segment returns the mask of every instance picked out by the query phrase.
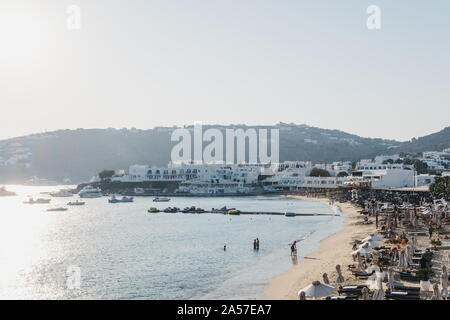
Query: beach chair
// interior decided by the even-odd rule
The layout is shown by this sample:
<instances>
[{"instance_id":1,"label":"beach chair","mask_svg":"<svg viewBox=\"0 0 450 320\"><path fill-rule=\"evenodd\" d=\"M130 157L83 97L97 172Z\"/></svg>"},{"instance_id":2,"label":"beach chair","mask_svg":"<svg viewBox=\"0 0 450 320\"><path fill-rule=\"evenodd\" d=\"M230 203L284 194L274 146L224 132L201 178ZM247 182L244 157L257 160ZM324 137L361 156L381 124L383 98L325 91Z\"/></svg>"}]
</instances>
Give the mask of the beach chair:
<instances>
[{"instance_id":1,"label":"beach chair","mask_svg":"<svg viewBox=\"0 0 450 320\"><path fill-rule=\"evenodd\" d=\"M356 295L358 296L362 295L362 292L361 292L364 287L367 287L367 285L357 285L353 286L340 286L338 290L338 293L339 295L344 294Z\"/></svg>"},{"instance_id":2,"label":"beach chair","mask_svg":"<svg viewBox=\"0 0 450 320\"><path fill-rule=\"evenodd\" d=\"M394 291L414 292L420 292L421 288L419 287L415 287L400 285L395 285L394 283Z\"/></svg>"},{"instance_id":3,"label":"beach chair","mask_svg":"<svg viewBox=\"0 0 450 320\"><path fill-rule=\"evenodd\" d=\"M358 300L359 295L349 295L345 296L330 296L326 297L326 300Z\"/></svg>"},{"instance_id":4,"label":"beach chair","mask_svg":"<svg viewBox=\"0 0 450 320\"><path fill-rule=\"evenodd\" d=\"M424 280L424 281L428 280L428 277L424 275L419 275L415 273L409 272L400 272L400 279L408 281L415 281L419 282L420 280Z\"/></svg>"},{"instance_id":5,"label":"beach chair","mask_svg":"<svg viewBox=\"0 0 450 320\"><path fill-rule=\"evenodd\" d=\"M351 271L353 275L357 278L366 279L375 273L375 271L374 271L370 273L369 273L365 271Z\"/></svg>"},{"instance_id":6,"label":"beach chair","mask_svg":"<svg viewBox=\"0 0 450 320\"><path fill-rule=\"evenodd\" d=\"M417 292L396 291L390 291L389 289L385 291L385 297L386 299L403 300L420 300L420 294Z\"/></svg>"}]
</instances>

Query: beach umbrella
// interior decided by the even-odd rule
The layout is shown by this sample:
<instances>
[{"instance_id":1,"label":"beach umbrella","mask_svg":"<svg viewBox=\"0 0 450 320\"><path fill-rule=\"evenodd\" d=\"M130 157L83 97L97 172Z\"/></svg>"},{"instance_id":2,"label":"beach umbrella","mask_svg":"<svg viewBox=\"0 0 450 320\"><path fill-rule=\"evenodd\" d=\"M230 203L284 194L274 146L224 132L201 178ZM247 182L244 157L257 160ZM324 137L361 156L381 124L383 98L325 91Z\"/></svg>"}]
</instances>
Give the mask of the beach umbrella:
<instances>
[{"instance_id":1,"label":"beach umbrella","mask_svg":"<svg viewBox=\"0 0 450 320\"><path fill-rule=\"evenodd\" d=\"M305 292L304 291L300 291L299 294L299 300L307 300L306 297Z\"/></svg>"},{"instance_id":2,"label":"beach umbrella","mask_svg":"<svg viewBox=\"0 0 450 320\"><path fill-rule=\"evenodd\" d=\"M384 243L380 241L370 240L368 241L367 241L360 245L359 248L370 247L379 247Z\"/></svg>"},{"instance_id":3,"label":"beach umbrella","mask_svg":"<svg viewBox=\"0 0 450 320\"><path fill-rule=\"evenodd\" d=\"M314 281L312 284L300 290L299 295L302 290L308 298L318 298L326 296L330 294L334 291L335 291L335 287L330 285L320 283L320 281Z\"/></svg>"},{"instance_id":4,"label":"beach umbrella","mask_svg":"<svg viewBox=\"0 0 450 320\"><path fill-rule=\"evenodd\" d=\"M340 265L338 265L340 264L336 265L336 269L338 276L336 282L336 283L340 284L344 282L345 280L342 274Z\"/></svg>"},{"instance_id":5,"label":"beach umbrella","mask_svg":"<svg viewBox=\"0 0 450 320\"><path fill-rule=\"evenodd\" d=\"M388 270L388 282L387 287L392 291L394 288L394 272L392 267L391 266Z\"/></svg>"},{"instance_id":6,"label":"beach umbrella","mask_svg":"<svg viewBox=\"0 0 450 320\"><path fill-rule=\"evenodd\" d=\"M434 284L433 287L433 294L431 298L431 300L442 300L442 297L440 293L438 284Z\"/></svg>"},{"instance_id":7,"label":"beach umbrella","mask_svg":"<svg viewBox=\"0 0 450 320\"><path fill-rule=\"evenodd\" d=\"M441 292L442 296L447 298L448 296L448 274L446 266L444 265L443 267L442 265L441 283L442 290Z\"/></svg>"},{"instance_id":8,"label":"beach umbrella","mask_svg":"<svg viewBox=\"0 0 450 320\"><path fill-rule=\"evenodd\" d=\"M362 242L371 241L381 241L383 238L379 236L377 236L373 234L370 235L362 240Z\"/></svg>"},{"instance_id":9,"label":"beach umbrella","mask_svg":"<svg viewBox=\"0 0 450 320\"><path fill-rule=\"evenodd\" d=\"M369 300L369 289L366 287L365 286L362 290L362 300Z\"/></svg>"},{"instance_id":10,"label":"beach umbrella","mask_svg":"<svg viewBox=\"0 0 450 320\"><path fill-rule=\"evenodd\" d=\"M353 252L352 254L355 255L359 253L360 255L365 256L372 253L377 252L373 249L368 247L363 247L365 248L361 248Z\"/></svg>"},{"instance_id":11,"label":"beach umbrella","mask_svg":"<svg viewBox=\"0 0 450 320\"><path fill-rule=\"evenodd\" d=\"M324 273L323 276L323 280L325 284L329 284L330 283L328 277L327 273Z\"/></svg>"}]
</instances>

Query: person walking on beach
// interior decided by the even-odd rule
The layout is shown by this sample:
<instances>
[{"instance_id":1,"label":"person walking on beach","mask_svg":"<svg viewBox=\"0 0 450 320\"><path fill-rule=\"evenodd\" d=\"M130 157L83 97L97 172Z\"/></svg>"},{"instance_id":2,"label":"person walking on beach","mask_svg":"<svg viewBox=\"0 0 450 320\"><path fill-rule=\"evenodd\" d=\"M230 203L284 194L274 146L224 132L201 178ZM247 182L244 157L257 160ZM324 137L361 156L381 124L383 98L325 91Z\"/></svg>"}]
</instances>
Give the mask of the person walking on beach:
<instances>
[{"instance_id":1,"label":"person walking on beach","mask_svg":"<svg viewBox=\"0 0 450 320\"><path fill-rule=\"evenodd\" d=\"M254 239L253 243L253 247L255 251L257 248L257 244L256 239Z\"/></svg>"},{"instance_id":2,"label":"person walking on beach","mask_svg":"<svg viewBox=\"0 0 450 320\"><path fill-rule=\"evenodd\" d=\"M256 238L256 250L259 250L259 240L260 239Z\"/></svg>"}]
</instances>

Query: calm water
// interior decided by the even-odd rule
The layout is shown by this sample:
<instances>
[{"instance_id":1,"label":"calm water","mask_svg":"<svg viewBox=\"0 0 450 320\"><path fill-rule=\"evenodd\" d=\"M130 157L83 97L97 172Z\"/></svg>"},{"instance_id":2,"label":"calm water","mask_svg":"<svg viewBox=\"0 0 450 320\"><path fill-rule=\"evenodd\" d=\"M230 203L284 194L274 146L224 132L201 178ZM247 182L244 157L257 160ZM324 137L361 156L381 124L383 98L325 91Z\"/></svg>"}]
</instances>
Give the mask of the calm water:
<instances>
[{"instance_id":1,"label":"calm water","mask_svg":"<svg viewBox=\"0 0 450 320\"><path fill-rule=\"evenodd\" d=\"M207 209L225 206L237 208L244 211L288 211L310 213L330 213L331 209L323 202L275 197L219 198L174 198L168 203L154 203L151 198L135 198L135 203L107 204L107 198L85 199L86 206L68 208L67 212L45 212L48 207L62 206L78 198L53 198L50 204L24 205L23 201L30 195L38 196L40 192L58 189L54 187L27 187L9 186L8 189L20 193L17 197L0 198L0 298L43 299L228 299L236 298L255 299L264 296L264 289L271 278L285 271L297 262L291 258L289 243L300 239L298 260L310 253L316 248L320 240L334 233L344 226L344 216L300 217L290 218L282 216L256 215L229 216L218 214L147 213L148 208L154 206L162 209L168 206L184 207L193 205ZM253 241L257 236L260 240L260 250L256 253L253 249ZM77 278L77 269L80 275L79 289L72 280ZM228 250L222 250L225 243Z\"/></svg>"}]
</instances>

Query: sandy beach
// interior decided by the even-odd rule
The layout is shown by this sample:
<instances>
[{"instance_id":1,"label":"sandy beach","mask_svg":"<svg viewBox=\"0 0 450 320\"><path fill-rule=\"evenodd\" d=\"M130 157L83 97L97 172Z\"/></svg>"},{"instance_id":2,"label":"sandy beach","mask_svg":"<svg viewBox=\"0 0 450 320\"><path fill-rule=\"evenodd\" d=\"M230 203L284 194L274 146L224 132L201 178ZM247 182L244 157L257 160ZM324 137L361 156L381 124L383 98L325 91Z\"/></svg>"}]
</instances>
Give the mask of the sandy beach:
<instances>
[{"instance_id":1,"label":"sandy beach","mask_svg":"<svg viewBox=\"0 0 450 320\"><path fill-rule=\"evenodd\" d=\"M337 274L335 266L340 263L343 276L346 284L352 284L358 281L348 270L347 266L354 263L351 254L352 243L356 240L361 240L370 234L376 231L375 224L366 225L356 224L356 222L363 221L363 216L358 213L356 208L351 203L339 203L338 205L346 216L346 225L344 229L322 241L318 249L304 258L295 266L286 272L272 279L265 291L266 295L263 299L280 300L298 300L298 291L316 280L323 281L323 273L327 273L331 284L336 285ZM324 198L309 198L307 199L323 201L328 203L330 199Z\"/></svg>"}]
</instances>

